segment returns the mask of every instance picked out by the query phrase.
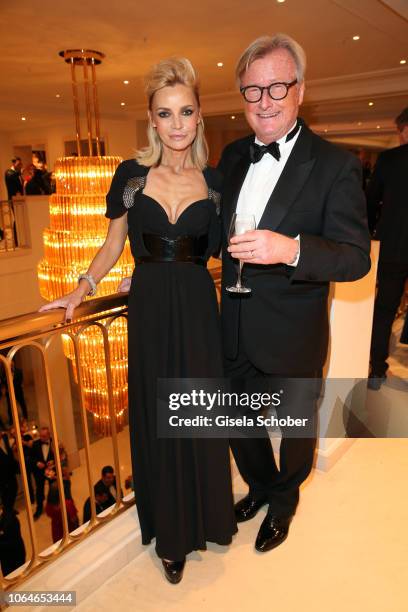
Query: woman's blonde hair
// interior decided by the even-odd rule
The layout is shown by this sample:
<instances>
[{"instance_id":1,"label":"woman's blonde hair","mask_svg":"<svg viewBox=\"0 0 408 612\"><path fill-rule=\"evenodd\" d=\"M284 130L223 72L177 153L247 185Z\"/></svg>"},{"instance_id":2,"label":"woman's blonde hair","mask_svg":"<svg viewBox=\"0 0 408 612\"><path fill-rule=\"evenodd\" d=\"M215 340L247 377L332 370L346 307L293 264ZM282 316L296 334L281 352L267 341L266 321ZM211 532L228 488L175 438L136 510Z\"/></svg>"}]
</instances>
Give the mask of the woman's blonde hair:
<instances>
[{"instance_id":1,"label":"woman's blonde hair","mask_svg":"<svg viewBox=\"0 0 408 612\"><path fill-rule=\"evenodd\" d=\"M190 87L195 96L198 105L200 108L198 79L191 62L185 58L169 58L160 62L154 66L146 78L146 92L149 110L152 110L152 103L154 95L157 91L165 87L180 84ZM141 164L148 167L155 166L159 164L161 160L163 147L162 143L150 120L149 119L147 130L148 146L136 152L136 160ZM204 134L204 126L202 118L197 126L197 133L191 147L191 156L193 165L201 170L205 168L208 158L208 146Z\"/></svg>"}]
</instances>

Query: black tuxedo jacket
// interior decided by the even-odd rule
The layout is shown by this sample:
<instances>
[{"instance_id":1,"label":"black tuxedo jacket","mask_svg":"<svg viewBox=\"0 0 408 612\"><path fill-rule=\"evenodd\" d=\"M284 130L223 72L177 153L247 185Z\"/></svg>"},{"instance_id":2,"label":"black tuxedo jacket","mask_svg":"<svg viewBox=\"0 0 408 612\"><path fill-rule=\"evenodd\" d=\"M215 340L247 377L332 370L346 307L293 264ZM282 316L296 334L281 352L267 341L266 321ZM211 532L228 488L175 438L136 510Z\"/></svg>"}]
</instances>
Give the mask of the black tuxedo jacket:
<instances>
[{"instance_id":1,"label":"black tuxedo jacket","mask_svg":"<svg viewBox=\"0 0 408 612\"><path fill-rule=\"evenodd\" d=\"M380 257L382 261L393 263L408 263L408 191L407 187L408 167L408 144L382 152L379 156L377 163L367 189L367 201L370 230L376 229L376 236L381 242Z\"/></svg>"},{"instance_id":2,"label":"black tuxedo jacket","mask_svg":"<svg viewBox=\"0 0 408 612\"><path fill-rule=\"evenodd\" d=\"M19 465L17 460L15 459L14 454L9 442L7 434L4 434L0 437L3 439L6 450L6 452L0 447L0 489L6 484L11 481L15 481L15 476L19 471Z\"/></svg>"},{"instance_id":3,"label":"black tuxedo jacket","mask_svg":"<svg viewBox=\"0 0 408 612\"><path fill-rule=\"evenodd\" d=\"M17 171L10 167L5 173L5 179L8 195L8 199L10 199L14 196L18 194L23 195L24 191L23 186L21 179L21 173Z\"/></svg>"},{"instance_id":4,"label":"black tuxedo jacket","mask_svg":"<svg viewBox=\"0 0 408 612\"><path fill-rule=\"evenodd\" d=\"M112 494L109 487L108 487L104 484L102 479L100 479L95 485L95 487L100 487L100 486L104 487L106 493L108 497L108 499L106 503L106 507L108 507L116 503L116 499L115 498ZM114 479L113 486L117 492L116 476ZM121 488L120 494L122 498L123 496L123 490Z\"/></svg>"},{"instance_id":5,"label":"black tuxedo jacket","mask_svg":"<svg viewBox=\"0 0 408 612\"><path fill-rule=\"evenodd\" d=\"M37 462L41 462L46 463L43 458L41 441L42 440L38 439L33 442L31 453L32 461L35 471L40 474L45 472L45 468L41 469L37 468ZM54 460L54 454L52 446L52 440L50 446L48 457L46 461Z\"/></svg>"},{"instance_id":6,"label":"black tuxedo jacket","mask_svg":"<svg viewBox=\"0 0 408 612\"><path fill-rule=\"evenodd\" d=\"M252 293L241 298L226 291L225 287L236 282L237 267L227 251L227 233L231 217L236 208L239 194L250 163L249 146L255 136L247 137L232 143L225 148L218 166L224 177L223 200L223 269L222 314L224 351L227 358L234 359L237 355L239 342L254 365L264 372L292 376L320 370L325 362L328 343L328 315L327 300L330 281L352 281L363 277L370 269L370 239L368 230L365 199L361 185L361 166L359 160L349 153L318 137L302 123L302 129L258 225L258 229L269 229L291 237L300 236L300 258L297 266L244 264L243 281L252 289Z\"/></svg>"}]
</instances>

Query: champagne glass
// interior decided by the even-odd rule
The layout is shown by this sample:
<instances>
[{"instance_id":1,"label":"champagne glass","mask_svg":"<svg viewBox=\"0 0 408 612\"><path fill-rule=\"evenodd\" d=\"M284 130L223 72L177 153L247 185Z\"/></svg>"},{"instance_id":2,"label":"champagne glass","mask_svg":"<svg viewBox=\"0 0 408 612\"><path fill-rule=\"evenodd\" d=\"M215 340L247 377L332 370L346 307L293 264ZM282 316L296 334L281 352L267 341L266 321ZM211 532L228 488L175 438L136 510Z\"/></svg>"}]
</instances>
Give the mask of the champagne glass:
<instances>
[{"instance_id":1,"label":"champagne glass","mask_svg":"<svg viewBox=\"0 0 408 612\"><path fill-rule=\"evenodd\" d=\"M231 220L228 237L229 243L233 236L241 235L248 231L255 230L256 226L255 215L234 213ZM236 285L227 287L227 291L231 293L251 293L251 289L242 285L241 278L243 263L240 259L239 264L238 273Z\"/></svg>"}]
</instances>

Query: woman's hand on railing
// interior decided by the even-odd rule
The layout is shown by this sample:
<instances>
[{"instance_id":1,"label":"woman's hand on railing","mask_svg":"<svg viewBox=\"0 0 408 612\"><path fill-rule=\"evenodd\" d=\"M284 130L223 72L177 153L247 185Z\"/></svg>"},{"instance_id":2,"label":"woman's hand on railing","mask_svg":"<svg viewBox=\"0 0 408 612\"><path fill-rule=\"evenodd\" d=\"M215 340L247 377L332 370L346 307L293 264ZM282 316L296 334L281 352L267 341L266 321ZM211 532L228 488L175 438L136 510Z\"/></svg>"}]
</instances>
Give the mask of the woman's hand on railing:
<instances>
[{"instance_id":1,"label":"woman's hand on railing","mask_svg":"<svg viewBox=\"0 0 408 612\"><path fill-rule=\"evenodd\" d=\"M39 312L43 312L54 309L61 308L65 308L66 311L65 316L65 321L69 323L72 319L75 308L81 304L85 296L82 288L79 287L70 293L47 304L43 305L39 310Z\"/></svg>"},{"instance_id":2,"label":"woman's hand on railing","mask_svg":"<svg viewBox=\"0 0 408 612\"><path fill-rule=\"evenodd\" d=\"M129 291L131 286L132 278L133 277L127 277L123 279L122 280L117 288L117 292L120 293L124 293Z\"/></svg>"}]
</instances>

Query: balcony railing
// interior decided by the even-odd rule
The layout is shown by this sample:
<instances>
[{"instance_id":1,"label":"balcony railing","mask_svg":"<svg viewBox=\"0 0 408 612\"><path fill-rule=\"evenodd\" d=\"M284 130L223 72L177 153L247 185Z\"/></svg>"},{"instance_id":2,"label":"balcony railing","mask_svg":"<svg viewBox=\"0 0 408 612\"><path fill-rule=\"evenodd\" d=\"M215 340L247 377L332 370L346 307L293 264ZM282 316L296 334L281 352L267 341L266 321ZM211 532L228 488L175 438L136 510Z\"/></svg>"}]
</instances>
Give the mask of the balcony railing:
<instances>
[{"instance_id":1,"label":"balcony railing","mask_svg":"<svg viewBox=\"0 0 408 612\"><path fill-rule=\"evenodd\" d=\"M8 433L8 438L14 438L15 452L19 467L24 503L24 510L19 509L17 517L21 527L24 520L29 540L24 542L25 549L30 551L23 566L1 578L1 587L5 589L14 588L25 579L61 554L134 503L133 493L122 499L119 493L122 489L118 442L118 436L113 408L113 394L111 370L111 359L108 335L111 325L120 317L127 317L127 296L123 294L89 300L77 308L74 321L70 324L64 323L64 312L59 310L20 316L0 322L0 362L2 366L12 414L13 426ZM39 353L49 418L43 421L50 429L53 450L55 457L55 479L58 486L63 534L61 541L42 551L30 501L27 467L24 455L22 434L13 379L13 364L20 352L27 349ZM62 334L71 338L76 356L78 372L79 401L86 477L91 509L91 519L87 525L70 532L64 490L64 478L59 446L61 425L58 424L52 388L52 378L59 374L52 371L51 346ZM103 345L106 368L113 463L116 476L116 489L118 493L116 502L109 511L97 516L93 480L95 470L92 465L89 420L84 407L81 368L80 341L81 335L92 326L97 326L103 337ZM16 547L17 543L13 541L12 546Z\"/></svg>"},{"instance_id":2,"label":"balcony railing","mask_svg":"<svg viewBox=\"0 0 408 612\"><path fill-rule=\"evenodd\" d=\"M65 323L63 310L55 310L42 313L37 312L0 321L0 370L3 376L3 415L5 395L8 395L12 425L8 430L4 425L2 437L8 438L19 467L19 495L16 502L17 515L7 510L11 524L14 520L14 538L10 545L10 551L16 549L15 533L21 531L26 553L18 566L0 574L0 589L14 589L32 575L51 563L66 551L134 504L133 491L124 497L121 493L126 475L131 473L130 453L126 419L122 431L118 431L114 410L115 403L112 370L113 362L109 332L112 326L118 319L127 320L127 294L118 294L86 301L77 308L73 322ZM55 459L53 482L57 484L60 516L62 523L62 539L52 543L49 536L44 535L48 521L36 521L31 503L29 480L31 476L24 453L23 437L28 428L26 423L23 429L19 414L20 402L13 373L15 367L27 362L27 352L36 355L36 375L37 394L44 409L37 411L34 425L28 431L37 433L37 423L49 427ZM81 337L92 328L97 329L102 336L103 353L107 387L108 409L110 428L108 435L98 437L92 429L93 420L86 409L82 371L83 366ZM89 522L74 529L70 528L65 495L64 481L67 477L60 448L61 439L68 435L66 422L68 417L75 423L75 439L81 438L81 449L77 455L77 466L73 468L73 483L76 487L80 479L83 491L82 498L90 497L91 517ZM116 504L97 515L94 488L95 480L102 466L107 463L112 463L116 477ZM65 343L70 339L76 364L76 377L71 376L70 383L61 389L62 368L69 372L68 362L62 350L62 335ZM216 260L212 260L211 272L219 295L221 268ZM66 413L75 409L69 397L70 408L65 405L68 395L75 395L76 417ZM96 452L92 449L99 444L103 444L103 451L95 462ZM0 519L0 533L2 529L4 513ZM75 476L82 472L82 478ZM22 357L25 352L25 362Z\"/></svg>"},{"instance_id":3,"label":"balcony railing","mask_svg":"<svg viewBox=\"0 0 408 612\"><path fill-rule=\"evenodd\" d=\"M29 246L29 238L27 229L26 206L26 202L25 198L18 198L16 197L11 200L6 200L0 201L0 253L14 251L19 248L23 248Z\"/></svg>"}]
</instances>

